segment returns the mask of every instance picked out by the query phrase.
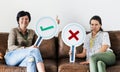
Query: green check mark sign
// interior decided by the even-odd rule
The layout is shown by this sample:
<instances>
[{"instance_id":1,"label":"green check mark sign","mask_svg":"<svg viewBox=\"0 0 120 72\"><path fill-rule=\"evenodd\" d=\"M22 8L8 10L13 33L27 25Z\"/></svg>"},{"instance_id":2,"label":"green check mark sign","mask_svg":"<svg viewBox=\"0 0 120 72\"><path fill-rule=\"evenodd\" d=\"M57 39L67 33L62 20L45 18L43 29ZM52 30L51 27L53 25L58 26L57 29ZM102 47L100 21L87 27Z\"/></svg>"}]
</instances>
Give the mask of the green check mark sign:
<instances>
[{"instance_id":1,"label":"green check mark sign","mask_svg":"<svg viewBox=\"0 0 120 72\"><path fill-rule=\"evenodd\" d=\"M50 26L43 28L41 25L40 27L41 31L44 31L54 28L54 26Z\"/></svg>"}]
</instances>

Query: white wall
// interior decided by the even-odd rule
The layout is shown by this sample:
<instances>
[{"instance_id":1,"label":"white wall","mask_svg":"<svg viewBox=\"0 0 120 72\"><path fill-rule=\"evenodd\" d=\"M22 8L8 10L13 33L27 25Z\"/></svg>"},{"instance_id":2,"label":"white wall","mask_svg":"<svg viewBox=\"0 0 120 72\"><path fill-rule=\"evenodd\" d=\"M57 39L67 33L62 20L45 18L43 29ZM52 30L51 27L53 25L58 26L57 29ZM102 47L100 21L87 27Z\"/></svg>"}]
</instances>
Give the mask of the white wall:
<instances>
[{"instance_id":1,"label":"white wall","mask_svg":"<svg viewBox=\"0 0 120 72\"><path fill-rule=\"evenodd\" d=\"M35 28L35 25L39 19L40 18L46 16L50 16L54 18L55 20L56 15L58 15L61 21L60 27L60 31L66 24L73 22L75 22L79 23L84 26L87 31L89 31L90 30L89 25L89 20L93 15L97 15L101 16L103 23L103 28L105 31L114 30L120 30L120 0L0 0L0 32L9 32L10 29L17 26L16 17L18 11L22 10L29 11L31 13L32 19L30 23L29 28Z\"/></svg>"}]
</instances>

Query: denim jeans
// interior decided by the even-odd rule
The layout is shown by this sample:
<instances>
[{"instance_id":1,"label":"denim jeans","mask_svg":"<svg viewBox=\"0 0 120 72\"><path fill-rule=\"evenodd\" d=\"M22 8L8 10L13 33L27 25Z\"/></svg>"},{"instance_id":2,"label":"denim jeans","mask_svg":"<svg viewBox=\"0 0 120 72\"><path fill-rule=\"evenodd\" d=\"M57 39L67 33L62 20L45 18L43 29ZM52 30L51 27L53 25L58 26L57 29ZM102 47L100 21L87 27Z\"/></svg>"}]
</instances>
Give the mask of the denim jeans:
<instances>
[{"instance_id":1,"label":"denim jeans","mask_svg":"<svg viewBox=\"0 0 120 72\"><path fill-rule=\"evenodd\" d=\"M14 66L23 66L27 67L27 72L37 72L36 67L36 63L41 62L43 62L41 54L38 48L33 48L29 47L31 48L20 49L8 52L5 56L5 60L7 65Z\"/></svg>"},{"instance_id":2,"label":"denim jeans","mask_svg":"<svg viewBox=\"0 0 120 72\"><path fill-rule=\"evenodd\" d=\"M106 65L113 65L115 63L116 59L115 54L111 51L106 51L108 52L98 53L97 53L91 56L90 59L90 72L106 72Z\"/></svg>"}]
</instances>

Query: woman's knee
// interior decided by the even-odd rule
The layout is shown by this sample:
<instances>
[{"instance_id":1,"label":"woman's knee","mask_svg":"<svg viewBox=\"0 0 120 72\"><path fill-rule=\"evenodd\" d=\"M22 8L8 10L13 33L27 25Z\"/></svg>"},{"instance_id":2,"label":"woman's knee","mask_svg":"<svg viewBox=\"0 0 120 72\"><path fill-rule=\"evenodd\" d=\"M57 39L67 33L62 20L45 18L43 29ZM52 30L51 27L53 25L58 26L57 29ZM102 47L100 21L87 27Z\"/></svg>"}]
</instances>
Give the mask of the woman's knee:
<instances>
[{"instance_id":1,"label":"woman's knee","mask_svg":"<svg viewBox=\"0 0 120 72\"><path fill-rule=\"evenodd\" d=\"M18 65L16 64L18 63L14 60L5 60L7 65L14 66Z\"/></svg>"},{"instance_id":2,"label":"woman's knee","mask_svg":"<svg viewBox=\"0 0 120 72\"><path fill-rule=\"evenodd\" d=\"M97 61L97 57L94 55L93 54L90 58L90 61L92 61L96 62Z\"/></svg>"},{"instance_id":3,"label":"woman's knee","mask_svg":"<svg viewBox=\"0 0 120 72\"><path fill-rule=\"evenodd\" d=\"M98 72L106 72L106 65L103 61L99 61L97 62Z\"/></svg>"},{"instance_id":4,"label":"woman's knee","mask_svg":"<svg viewBox=\"0 0 120 72\"><path fill-rule=\"evenodd\" d=\"M29 56L28 57L27 62L30 63L36 62L35 61L35 57L31 55Z\"/></svg>"},{"instance_id":5,"label":"woman's knee","mask_svg":"<svg viewBox=\"0 0 120 72\"><path fill-rule=\"evenodd\" d=\"M27 72L36 72L36 66L35 57L31 55L27 57Z\"/></svg>"},{"instance_id":6,"label":"woman's knee","mask_svg":"<svg viewBox=\"0 0 120 72\"><path fill-rule=\"evenodd\" d=\"M31 51L34 52L40 52L38 48L31 48Z\"/></svg>"},{"instance_id":7,"label":"woman's knee","mask_svg":"<svg viewBox=\"0 0 120 72\"><path fill-rule=\"evenodd\" d=\"M102 61L98 61L97 64L99 66L105 67L105 63Z\"/></svg>"},{"instance_id":8,"label":"woman's knee","mask_svg":"<svg viewBox=\"0 0 120 72\"><path fill-rule=\"evenodd\" d=\"M17 59L15 59L10 56L5 55L5 61L7 65L14 66L18 64L18 63Z\"/></svg>"}]
</instances>

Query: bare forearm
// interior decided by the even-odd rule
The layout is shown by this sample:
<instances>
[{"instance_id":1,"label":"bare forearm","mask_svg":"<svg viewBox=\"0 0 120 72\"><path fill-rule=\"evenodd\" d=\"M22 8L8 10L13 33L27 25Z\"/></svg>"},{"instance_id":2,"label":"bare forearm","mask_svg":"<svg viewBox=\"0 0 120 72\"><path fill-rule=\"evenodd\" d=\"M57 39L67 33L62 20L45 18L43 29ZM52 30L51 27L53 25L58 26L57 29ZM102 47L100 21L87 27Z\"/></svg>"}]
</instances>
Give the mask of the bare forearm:
<instances>
[{"instance_id":1,"label":"bare forearm","mask_svg":"<svg viewBox=\"0 0 120 72\"><path fill-rule=\"evenodd\" d=\"M82 53L76 54L76 57L80 58L84 58L86 55L86 50L87 49L83 48L83 52Z\"/></svg>"},{"instance_id":2,"label":"bare forearm","mask_svg":"<svg viewBox=\"0 0 120 72\"><path fill-rule=\"evenodd\" d=\"M84 58L86 55L82 53L78 54L76 54L76 57L80 58Z\"/></svg>"},{"instance_id":3,"label":"bare forearm","mask_svg":"<svg viewBox=\"0 0 120 72\"><path fill-rule=\"evenodd\" d=\"M99 52L105 52L107 50L108 46L109 45L104 45L100 48Z\"/></svg>"}]
</instances>

